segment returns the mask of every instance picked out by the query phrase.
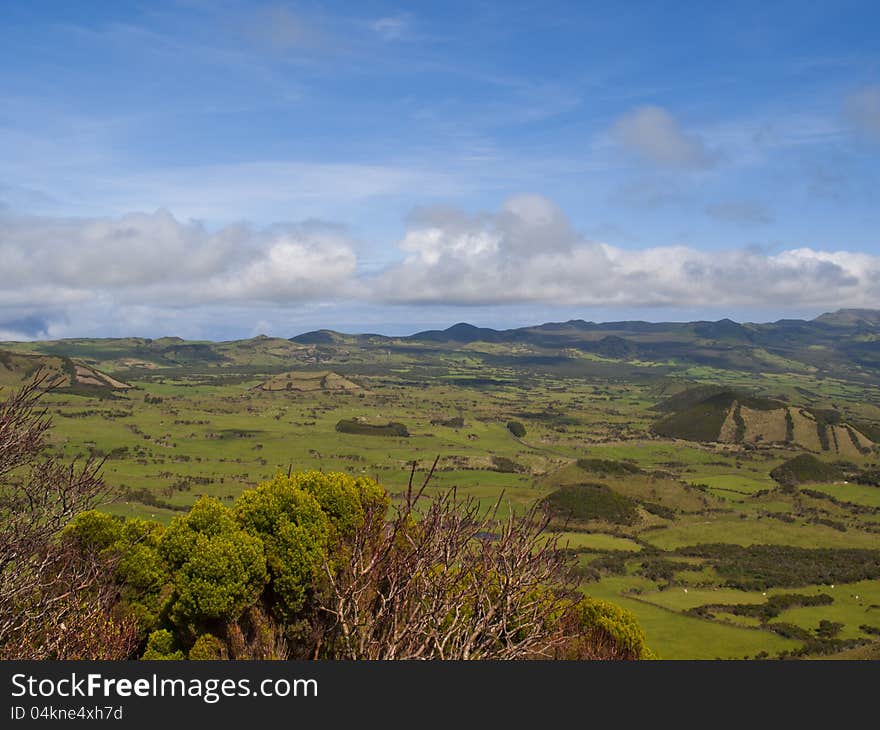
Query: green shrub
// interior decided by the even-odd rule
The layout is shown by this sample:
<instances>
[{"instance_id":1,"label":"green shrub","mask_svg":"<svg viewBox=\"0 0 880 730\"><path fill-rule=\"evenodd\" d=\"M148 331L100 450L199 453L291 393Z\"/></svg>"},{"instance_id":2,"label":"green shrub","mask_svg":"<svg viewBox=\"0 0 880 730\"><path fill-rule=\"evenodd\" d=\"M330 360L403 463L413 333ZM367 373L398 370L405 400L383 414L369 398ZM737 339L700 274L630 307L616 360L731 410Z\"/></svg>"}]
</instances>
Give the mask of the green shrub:
<instances>
[{"instance_id":1,"label":"green shrub","mask_svg":"<svg viewBox=\"0 0 880 730\"><path fill-rule=\"evenodd\" d=\"M108 549L122 538L123 524L121 520L95 510L89 510L80 513L70 522L63 532L63 539L73 541L78 548L84 551L95 550L100 551Z\"/></svg>"},{"instance_id":2,"label":"green shrub","mask_svg":"<svg viewBox=\"0 0 880 730\"><path fill-rule=\"evenodd\" d=\"M597 458L582 458L577 460L576 465L582 470L607 476L624 476L644 473L642 469L632 464L625 462L613 460Z\"/></svg>"},{"instance_id":3,"label":"green shrub","mask_svg":"<svg viewBox=\"0 0 880 730\"><path fill-rule=\"evenodd\" d=\"M431 422L432 425L454 428L460 428L464 427L464 419L460 416L447 419L433 419Z\"/></svg>"},{"instance_id":4,"label":"green shrub","mask_svg":"<svg viewBox=\"0 0 880 730\"><path fill-rule=\"evenodd\" d=\"M226 658L226 652L224 644L216 637L211 634L201 634L191 648L188 654L189 660L199 660L203 661L220 660Z\"/></svg>"},{"instance_id":5,"label":"green shrub","mask_svg":"<svg viewBox=\"0 0 880 730\"><path fill-rule=\"evenodd\" d=\"M796 484L812 482L830 482L839 480L843 478L843 472L837 467L822 461L810 454L801 454L785 462L771 471L770 476L780 484Z\"/></svg>"},{"instance_id":6,"label":"green shrub","mask_svg":"<svg viewBox=\"0 0 880 730\"><path fill-rule=\"evenodd\" d=\"M602 484L585 483L564 486L554 491L542 500L542 507L555 517L582 521L593 520L601 520L618 524L634 524L639 518L636 502L622 495L618 494Z\"/></svg>"},{"instance_id":7,"label":"green shrub","mask_svg":"<svg viewBox=\"0 0 880 730\"><path fill-rule=\"evenodd\" d=\"M629 611L607 601L586 597L575 603L574 610L577 618L581 636L610 658L635 659L653 659L657 657L647 648L645 636L634 615Z\"/></svg>"},{"instance_id":8,"label":"green shrub","mask_svg":"<svg viewBox=\"0 0 880 730\"><path fill-rule=\"evenodd\" d=\"M523 438L526 434L526 430L524 425L520 422L511 420L506 425L509 432L514 436L518 438Z\"/></svg>"},{"instance_id":9,"label":"green shrub","mask_svg":"<svg viewBox=\"0 0 880 730\"><path fill-rule=\"evenodd\" d=\"M376 425L366 423L352 419L342 419L335 425L335 430L339 432L360 435L364 435L394 437L409 437L409 432L404 424L396 422L390 422L386 424Z\"/></svg>"},{"instance_id":10,"label":"green shrub","mask_svg":"<svg viewBox=\"0 0 880 730\"><path fill-rule=\"evenodd\" d=\"M159 541L159 550L170 570L174 588L169 609L169 619L185 635L199 635L201 627L234 620L260 595L267 581L266 560L262 541L239 526L231 510L214 498L203 497L197 501L188 514L174 519Z\"/></svg>"},{"instance_id":11,"label":"green shrub","mask_svg":"<svg viewBox=\"0 0 880 730\"><path fill-rule=\"evenodd\" d=\"M115 560L113 577L118 586L125 612L136 619L139 635L142 640L156 627L163 609L165 598L162 591L169 579L167 567L158 550L158 541L164 531L163 527L157 523L137 518L123 520L95 511L86 511L78 515L64 531L62 538L84 553L96 550L114 554Z\"/></svg>"},{"instance_id":12,"label":"green shrub","mask_svg":"<svg viewBox=\"0 0 880 730\"><path fill-rule=\"evenodd\" d=\"M500 456L493 456L492 459L494 470L503 473L516 473L523 470L522 466L508 457Z\"/></svg>"},{"instance_id":13,"label":"green shrub","mask_svg":"<svg viewBox=\"0 0 880 730\"><path fill-rule=\"evenodd\" d=\"M379 484L369 477L357 477L341 472L322 472L313 470L306 472L298 472L289 477L279 475L272 481L260 486L268 489L283 488L288 484L314 496L323 512L328 516L333 527L339 534L349 536L362 525L367 513L383 518L390 504L388 494Z\"/></svg>"},{"instance_id":14,"label":"green shrub","mask_svg":"<svg viewBox=\"0 0 880 730\"><path fill-rule=\"evenodd\" d=\"M175 639L173 634L169 630L161 629L151 633L148 640L146 649L141 658L144 660L184 660L184 655L180 649L175 649Z\"/></svg>"},{"instance_id":15,"label":"green shrub","mask_svg":"<svg viewBox=\"0 0 880 730\"><path fill-rule=\"evenodd\" d=\"M314 587L327 554L331 528L330 519L324 511L315 496L284 477L276 477L274 481L261 484L256 489L243 492L235 504L236 519L241 526L264 545L270 581L269 585L275 600L276 611L285 618L290 618L302 608Z\"/></svg>"}]
</instances>

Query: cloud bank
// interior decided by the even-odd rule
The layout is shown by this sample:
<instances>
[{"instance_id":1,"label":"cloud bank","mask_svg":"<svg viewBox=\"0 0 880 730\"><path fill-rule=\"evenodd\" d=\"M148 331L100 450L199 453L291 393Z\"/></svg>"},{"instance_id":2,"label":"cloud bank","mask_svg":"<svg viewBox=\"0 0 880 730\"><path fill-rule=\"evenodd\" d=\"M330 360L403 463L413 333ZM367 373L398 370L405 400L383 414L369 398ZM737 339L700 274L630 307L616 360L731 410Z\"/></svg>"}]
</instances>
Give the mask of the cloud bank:
<instances>
[{"instance_id":1,"label":"cloud bank","mask_svg":"<svg viewBox=\"0 0 880 730\"><path fill-rule=\"evenodd\" d=\"M867 254L795 248L772 255L749 249L708 252L682 246L627 250L587 239L573 230L563 212L549 201L536 195L511 199L495 214L470 215L447 209L425 210L414 217L400 247L407 255L404 261L370 283L371 295L385 301L421 303L493 304L527 302L590 306L701 307L734 306L784 308L803 306L880 306L880 257Z\"/></svg>"},{"instance_id":2,"label":"cloud bank","mask_svg":"<svg viewBox=\"0 0 880 730\"><path fill-rule=\"evenodd\" d=\"M706 252L681 245L628 250L582 236L553 202L536 194L510 198L495 212L472 213L445 206L415 210L397 247L398 261L379 273L364 273L359 265L361 245L342 227L314 221L255 228L242 223L210 231L200 223L180 221L168 212L134 213L117 218L70 219L0 216L0 332L5 339L21 333L42 336L53 332L52 321L67 321L64 333L75 333L79 321L92 333L124 312L128 322L147 328L161 316L172 323L174 310L222 323L225 312L235 311L238 322L252 311L255 323L267 311L311 310L320 319L320 308L347 301L364 310L386 306L417 307L533 305L614 308L745 308L777 310L880 306L880 255L795 247L771 254L749 248ZM39 322L39 328L19 324Z\"/></svg>"},{"instance_id":3,"label":"cloud bank","mask_svg":"<svg viewBox=\"0 0 880 730\"><path fill-rule=\"evenodd\" d=\"M250 302L288 302L314 299L345 285L353 277L357 260L353 242L341 228L318 222L280 225L258 230L244 224L228 226L212 232L197 222L181 222L164 209L151 214L134 213L117 218L63 219L0 216L0 307L60 306L82 304L101 296L119 304L156 304L180 306Z\"/></svg>"}]
</instances>

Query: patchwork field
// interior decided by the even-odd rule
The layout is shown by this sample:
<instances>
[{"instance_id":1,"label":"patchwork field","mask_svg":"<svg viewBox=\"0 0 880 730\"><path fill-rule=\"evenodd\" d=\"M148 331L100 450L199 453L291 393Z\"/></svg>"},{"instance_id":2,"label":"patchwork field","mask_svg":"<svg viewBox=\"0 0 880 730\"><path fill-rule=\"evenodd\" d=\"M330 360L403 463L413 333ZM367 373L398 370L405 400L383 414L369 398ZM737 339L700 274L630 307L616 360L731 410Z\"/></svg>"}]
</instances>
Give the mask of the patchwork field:
<instances>
[{"instance_id":1,"label":"patchwork field","mask_svg":"<svg viewBox=\"0 0 880 730\"><path fill-rule=\"evenodd\" d=\"M653 650L664 659L872 654L869 646L880 638L880 495L876 441L880 425L877 382L862 375L838 378L802 366L783 373L777 360L767 372L627 356L494 342L353 341L335 333L313 333L294 342L262 337L240 343L187 343L174 339L10 344L0 363L0 386L13 387L44 366L62 380L45 399L55 424L50 436L54 452L68 459L104 458L103 475L116 494L102 509L121 517L139 516L168 523L204 494L231 501L243 490L288 469L338 470L375 477L397 498L405 491L413 461L421 478L439 456L428 491L452 488L503 515L540 504L578 567L583 592L618 603L637 614ZM807 454L816 462L792 461Z\"/></svg>"}]
</instances>

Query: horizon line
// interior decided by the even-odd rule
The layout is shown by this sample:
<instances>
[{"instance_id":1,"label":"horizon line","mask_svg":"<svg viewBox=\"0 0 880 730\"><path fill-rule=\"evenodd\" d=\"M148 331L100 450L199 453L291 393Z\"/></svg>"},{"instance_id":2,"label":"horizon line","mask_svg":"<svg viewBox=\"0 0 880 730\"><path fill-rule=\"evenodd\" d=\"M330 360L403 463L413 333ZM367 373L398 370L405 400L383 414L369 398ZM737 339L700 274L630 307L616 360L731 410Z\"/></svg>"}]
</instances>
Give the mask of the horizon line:
<instances>
[{"instance_id":1,"label":"horizon line","mask_svg":"<svg viewBox=\"0 0 880 730\"><path fill-rule=\"evenodd\" d=\"M393 339L404 339L431 332L446 332L457 327L464 326L480 330L489 330L499 333L557 325L576 323L598 326L621 324L678 325L730 322L741 326L777 324L781 322L814 322L826 316L851 313L880 313L879 308L845 308L824 312L810 319L791 317L784 317L771 321L738 321L728 317L723 317L717 320L702 319L688 320L664 320L630 319L596 321L578 318L556 321L547 321L537 324L524 324L512 327L498 328L473 324L469 322L460 321L441 329L436 328L420 329L408 334L389 335L376 331L351 332L322 327L306 330L287 337L259 333L248 337L228 339L195 338L189 339L174 335L164 335L157 337L130 335L101 337L87 336L75 336L43 339L37 338L22 340L1 340L0 344L18 344L60 342L75 340L107 340L140 339L151 342L168 339L176 339L182 342L197 343L211 343L242 342L261 338L291 341L298 337L319 332L326 332L345 336L366 337L372 336Z\"/></svg>"}]
</instances>

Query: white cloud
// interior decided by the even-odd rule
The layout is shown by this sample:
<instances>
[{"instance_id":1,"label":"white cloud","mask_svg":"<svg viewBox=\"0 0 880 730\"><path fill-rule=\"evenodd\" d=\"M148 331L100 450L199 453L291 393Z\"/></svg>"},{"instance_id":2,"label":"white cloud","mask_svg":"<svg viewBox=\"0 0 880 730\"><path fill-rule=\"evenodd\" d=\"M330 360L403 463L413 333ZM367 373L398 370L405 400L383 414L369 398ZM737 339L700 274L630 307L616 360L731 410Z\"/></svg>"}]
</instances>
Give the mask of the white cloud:
<instances>
[{"instance_id":1,"label":"white cloud","mask_svg":"<svg viewBox=\"0 0 880 730\"><path fill-rule=\"evenodd\" d=\"M219 332L249 333L257 321L270 323L275 334L327 325L332 312L347 307L353 318L416 318L462 306L521 306L524 312L556 307L613 309L676 308L784 310L880 306L880 255L795 247L772 255L753 250L704 251L680 245L629 250L584 238L555 203L538 195L518 195L491 212L470 213L454 208L424 208L414 212L397 247L401 259L380 273L366 274L358 245L343 228L318 221L261 228L239 223L211 231L199 222L183 222L166 211L130 214L116 218L60 219L0 215L0 338L177 334L193 338Z\"/></svg>"},{"instance_id":2,"label":"white cloud","mask_svg":"<svg viewBox=\"0 0 880 730\"><path fill-rule=\"evenodd\" d=\"M424 210L414 217L400 247L407 255L402 263L362 284L364 294L380 301L419 304L489 305L528 302L559 305L648 307L657 306L785 308L799 307L880 306L880 256L799 248L769 255L751 250L704 251L682 246L626 250L586 239L573 230L563 213L550 202L536 196L513 198L496 213L472 215L449 209Z\"/></svg>"},{"instance_id":3,"label":"white cloud","mask_svg":"<svg viewBox=\"0 0 880 730\"><path fill-rule=\"evenodd\" d=\"M624 115L615 122L611 129L612 138L623 147L650 162L661 166L698 169L710 167L713 163L713 156L707 149L699 136L686 133L672 116L665 109L655 106L642 106Z\"/></svg>"},{"instance_id":4,"label":"white cloud","mask_svg":"<svg viewBox=\"0 0 880 730\"><path fill-rule=\"evenodd\" d=\"M334 233L308 232L293 231L272 238L270 244L240 270L227 270L201 287L201 300L208 301L218 297L222 300L251 301L285 301L301 299L330 299L344 297L357 263L354 251L349 242Z\"/></svg>"},{"instance_id":5,"label":"white cloud","mask_svg":"<svg viewBox=\"0 0 880 730\"><path fill-rule=\"evenodd\" d=\"M354 245L341 228L320 223L289 224L258 230L243 224L227 226L213 232L196 222L182 222L163 209L151 214L133 213L118 218L70 219L0 217L0 304L6 307L32 305L37 302L45 306L79 306L105 296L111 305L147 303L181 306L210 302L284 302L336 297L344 294L356 265Z\"/></svg>"},{"instance_id":6,"label":"white cloud","mask_svg":"<svg viewBox=\"0 0 880 730\"><path fill-rule=\"evenodd\" d=\"M880 141L880 86L873 86L864 88L849 96L846 101L846 110L849 117L860 130L876 141Z\"/></svg>"}]
</instances>

